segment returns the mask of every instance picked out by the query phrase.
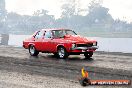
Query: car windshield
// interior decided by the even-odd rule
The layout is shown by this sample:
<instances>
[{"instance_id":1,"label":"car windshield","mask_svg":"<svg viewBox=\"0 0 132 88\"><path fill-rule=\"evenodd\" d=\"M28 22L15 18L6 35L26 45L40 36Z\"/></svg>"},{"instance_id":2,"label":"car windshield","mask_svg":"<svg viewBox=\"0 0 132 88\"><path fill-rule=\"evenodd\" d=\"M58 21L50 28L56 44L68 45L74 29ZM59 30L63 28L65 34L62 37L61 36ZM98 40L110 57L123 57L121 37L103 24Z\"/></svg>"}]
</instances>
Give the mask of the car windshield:
<instances>
[{"instance_id":1,"label":"car windshield","mask_svg":"<svg viewBox=\"0 0 132 88\"><path fill-rule=\"evenodd\" d=\"M54 30L52 31L53 33L54 38L62 38L66 35L77 35L74 31L70 30Z\"/></svg>"}]
</instances>

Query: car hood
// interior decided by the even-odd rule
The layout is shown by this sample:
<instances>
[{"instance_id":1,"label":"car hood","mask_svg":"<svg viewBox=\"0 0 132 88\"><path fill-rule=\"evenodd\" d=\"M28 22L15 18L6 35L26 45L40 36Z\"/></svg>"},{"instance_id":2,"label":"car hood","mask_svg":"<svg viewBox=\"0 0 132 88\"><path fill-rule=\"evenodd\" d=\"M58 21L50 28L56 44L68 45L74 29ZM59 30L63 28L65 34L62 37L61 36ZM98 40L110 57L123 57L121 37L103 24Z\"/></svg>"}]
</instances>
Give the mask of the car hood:
<instances>
[{"instance_id":1,"label":"car hood","mask_svg":"<svg viewBox=\"0 0 132 88\"><path fill-rule=\"evenodd\" d=\"M93 43L97 41L92 39L91 39L84 37L83 37L79 35L65 35L64 39L67 41L75 43Z\"/></svg>"}]
</instances>

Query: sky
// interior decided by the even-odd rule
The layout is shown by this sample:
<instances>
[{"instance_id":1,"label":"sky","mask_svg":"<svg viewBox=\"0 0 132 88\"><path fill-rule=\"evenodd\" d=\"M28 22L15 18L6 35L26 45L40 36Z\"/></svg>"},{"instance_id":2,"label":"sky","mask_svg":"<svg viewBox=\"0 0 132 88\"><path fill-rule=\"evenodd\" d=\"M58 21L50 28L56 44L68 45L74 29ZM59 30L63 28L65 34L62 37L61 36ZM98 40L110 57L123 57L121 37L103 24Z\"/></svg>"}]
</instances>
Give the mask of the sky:
<instances>
[{"instance_id":1,"label":"sky","mask_svg":"<svg viewBox=\"0 0 132 88\"><path fill-rule=\"evenodd\" d=\"M61 14L61 12L62 12L60 7L62 6L62 3L65 3L63 2L67 0L5 0L6 2L6 8L8 12L15 12L22 15L31 15L37 10L44 9L48 10L50 15L55 15L56 18L59 18ZM102 2L102 6L107 8L109 9L109 13L111 14L114 19L118 19L123 20L130 22L132 22L132 0L101 0ZM91 0L78 0L78 6L83 9L86 9Z\"/></svg>"}]
</instances>

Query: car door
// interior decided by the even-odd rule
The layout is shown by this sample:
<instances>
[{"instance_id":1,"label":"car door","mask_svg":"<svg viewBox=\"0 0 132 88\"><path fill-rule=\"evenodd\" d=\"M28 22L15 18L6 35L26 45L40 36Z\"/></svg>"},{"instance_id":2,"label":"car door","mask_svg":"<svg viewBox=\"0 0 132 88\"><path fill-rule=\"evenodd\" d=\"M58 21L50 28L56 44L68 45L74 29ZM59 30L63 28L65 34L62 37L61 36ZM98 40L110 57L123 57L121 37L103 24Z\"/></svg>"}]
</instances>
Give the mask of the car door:
<instances>
[{"instance_id":1,"label":"car door","mask_svg":"<svg viewBox=\"0 0 132 88\"><path fill-rule=\"evenodd\" d=\"M52 52L53 44L52 40L53 42L52 33L51 31L46 31L44 37L44 41L43 39L44 44L42 44L46 47L45 48L43 47L46 51L51 52Z\"/></svg>"},{"instance_id":2,"label":"car door","mask_svg":"<svg viewBox=\"0 0 132 88\"><path fill-rule=\"evenodd\" d=\"M44 35L44 31L38 31L34 37L34 41L35 47L37 50L42 51L43 47L43 41Z\"/></svg>"}]
</instances>

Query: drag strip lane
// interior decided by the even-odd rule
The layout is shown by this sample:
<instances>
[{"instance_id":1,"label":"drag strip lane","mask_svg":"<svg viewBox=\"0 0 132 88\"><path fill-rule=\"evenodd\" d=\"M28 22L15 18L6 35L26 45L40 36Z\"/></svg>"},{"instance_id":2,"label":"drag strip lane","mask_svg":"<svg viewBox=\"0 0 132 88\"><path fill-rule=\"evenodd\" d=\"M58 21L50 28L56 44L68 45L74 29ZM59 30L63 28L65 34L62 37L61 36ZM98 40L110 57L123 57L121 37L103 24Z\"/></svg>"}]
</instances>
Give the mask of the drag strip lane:
<instances>
[{"instance_id":1,"label":"drag strip lane","mask_svg":"<svg viewBox=\"0 0 132 88\"><path fill-rule=\"evenodd\" d=\"M43 77L46 76L46 77L50 76L52 78L56 78L69 80L67 81L74 84L79 86L78 79L80 76L80 69L84 66L86 67L89 73L89 75L90 79L94 80L95 79L127 79L132 80L131 61L130 56L123 56L123 58L121 56L116 55L98 54L98 52L96 53L95 54L91 60L84 60L84 56L83 55L79 56L71 56L68 58L64 60L55 58L52 54L46 54L40 53L38 57L33 57L28 54L28 51L22 48L6 47L2 47L0 50L0 71L4 71L6 70L8 72L16 72L21 74L22 73L32 75L35 75ZM129 58L128 61L124 59L125 57L128 58ZM123 67L125 64L129 68ZM115 63L115 67L112 68L112 67ZM122 61L127 61L124 63L122 63ZM9 85L13 85L14 86L13 84L9 84ZM121 66L119 67L119 63ZM122 65L122 68L120 68L121 67ZM102 88L104 87L99 87ZM122 88L124 87L119 87ZM116 60L115 58L116 56ZM33 77L35 76L31 76ZM5 84L7 84L6 82ZM3 82L2 83L3 85ZM23 87L23 84L22 85ZM129 88L129 85L128 87ZM130 87L131 88L131 85Z\"/></svg>"}]
</instances>

